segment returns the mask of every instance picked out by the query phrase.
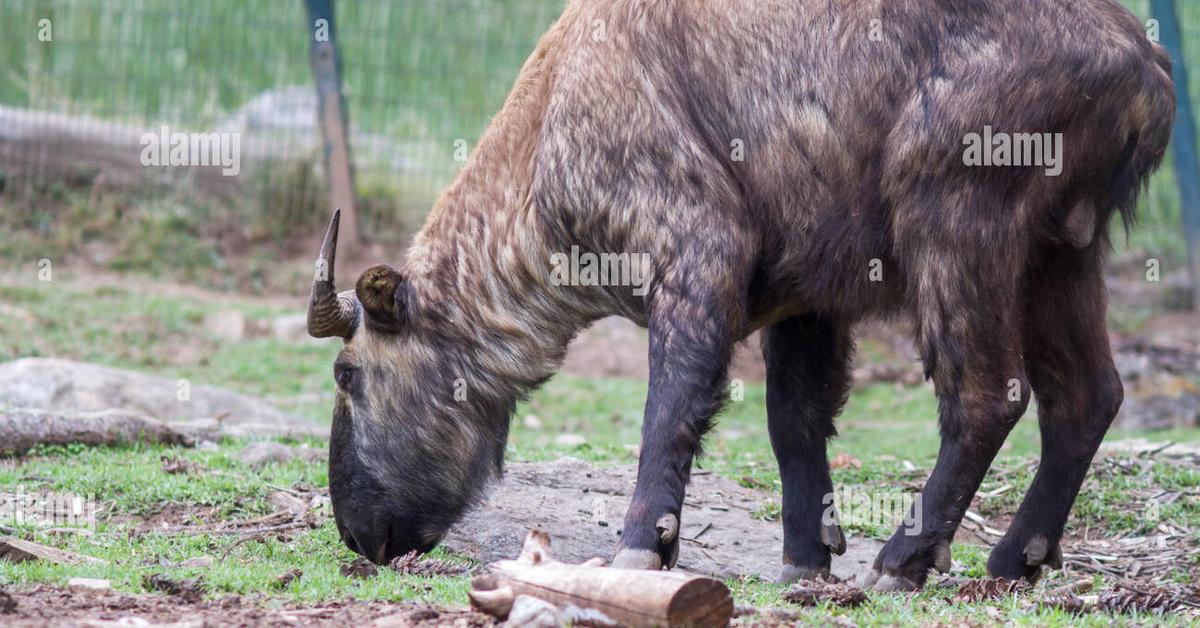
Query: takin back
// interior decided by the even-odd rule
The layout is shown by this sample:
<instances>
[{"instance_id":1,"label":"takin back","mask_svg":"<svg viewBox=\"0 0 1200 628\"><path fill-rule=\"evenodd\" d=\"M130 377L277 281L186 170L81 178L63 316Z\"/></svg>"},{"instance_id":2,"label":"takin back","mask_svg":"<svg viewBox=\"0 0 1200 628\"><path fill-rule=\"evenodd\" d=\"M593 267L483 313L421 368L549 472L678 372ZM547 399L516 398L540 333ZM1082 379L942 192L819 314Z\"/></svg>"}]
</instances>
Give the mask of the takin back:
<instances>
[{"instance_id":1,"label":"takin back","mask_svg":"<svg viewBox=\"0 0 1200 628\"><path fill-rule=\"evenodd\" d=\"M673 566L679 553L679 518L693 459L723 399L731 349L755 330L763 330L769 433L782 476L783 581L825 574L846 543L824 500L833 491L825 447L849 390L853 325L870 317L906 316L939 402L940 451L918 501L862 580L880 591L920 587L931 569L949 569L951 540L990 463L1032 396L1036 396L1043 449L1036 477L987 566L994 576L1031 579L1061 562L1060 537L1082 479L1124 396L1105 329L1104 261L1113 214L1131 225L1137 193L1164 156L1176 108L1168 56L1116 0L574 0L539 43L464 168L436 203L399 269L378 265L361 274L353 291L334 292L337 213L324 240L309 309L310 334L345 339L336 361L329 478L335 518L345 544L375 562L434 546L500 474L513 405L556 371L572 336L600 317L620 315L648 328L650 373L636 485L613 565L655 569ZM562 256L607 255L648 261L644 282L563 280Z\"/></svg>"}]
</instances>

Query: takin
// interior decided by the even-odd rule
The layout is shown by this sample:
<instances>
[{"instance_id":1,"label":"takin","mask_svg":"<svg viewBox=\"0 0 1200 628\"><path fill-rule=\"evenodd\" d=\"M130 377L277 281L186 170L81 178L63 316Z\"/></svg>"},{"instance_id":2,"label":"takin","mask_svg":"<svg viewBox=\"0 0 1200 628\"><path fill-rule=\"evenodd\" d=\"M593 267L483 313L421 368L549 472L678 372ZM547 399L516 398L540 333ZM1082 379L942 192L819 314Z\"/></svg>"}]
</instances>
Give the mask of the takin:
<instances>
[{"instance_id":1,"label":"takin","mask_svg":"<svg viewBox=\"0 0 1200 628\"><path fill-rule=\"evenodd\" d=\"M949 569L951 541L992 460L1033 395L1037 397L1042 459L1023 502L986 564L994 577L1031 579L1061 562L1060 538L1085 473L1124 396L1106 333L1103 271L1113 215L1132 225L1137 195L1164 156L1176 108L1169 59L1131 12L1110 0L574 0L540 41L466 164L436 202L399 268L374 266L359 276L354 290L336 293L333 278L338 222L336 212L321 248L308 314L310 335L345 339L336 361L329 476L335 520L346 545L376 563L433 547L500 475L514 405L556 371L574 334L604 316L623 316L649 329L649 374L637 479L613 565L670 569L679 554L679 518L693 459L724 398L732 347L761 329L769 435L782 476L783 581L824 575L846 542L825 511L831 483L826 447L850 388L854 324L867 318L906 317L937 397L941 443L935 466L911 512L861 579L876 590L918 589L933 569ZM603 281L561 272L563 256L647 260L643 282Z\"/></svg>"}]
</instances>

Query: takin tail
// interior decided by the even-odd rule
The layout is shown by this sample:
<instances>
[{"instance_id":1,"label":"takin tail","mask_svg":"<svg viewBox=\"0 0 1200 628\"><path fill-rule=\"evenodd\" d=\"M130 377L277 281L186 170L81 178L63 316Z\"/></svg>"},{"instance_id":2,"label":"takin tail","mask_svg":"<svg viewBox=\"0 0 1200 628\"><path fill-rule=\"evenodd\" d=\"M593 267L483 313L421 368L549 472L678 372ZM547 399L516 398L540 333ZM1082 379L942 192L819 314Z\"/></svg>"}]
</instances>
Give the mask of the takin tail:
<instances>
[{"instance_id":1,"label":"takin tail","mask_svg":"<svg viewBox=\"0 0 1200 628\"><path fill-rule=\"evenodd\" d=\"M1150 177L1162 162L1171 134L1176 110L1176 99L1171 74L1172 63L1165 49L1152 43L1153 63L1147 63L1143 58L1130 63L1130 70L1140 75L1123 99L1122 123L1113 128L1112 142L1124 147L1109 167L1110 179L1098 182L1100 187L1085 190L1067 205L1068 209L1054 230L1051 240L1065 243L1077 249L1085 249L1099 238L1107 241L1108 228L1113 212L1120 212L1127 235L1136 222L1136 209L1139 193L1147 186Z\"/></svg>"},{"instance_id":2,"label":"takin tail","mask_svg":"<svg viewBox=\"0 0 1200 628\"><path fill-rule=\"evenodd\" d=\"M1136 206L1139 192L1147 186L1151 175L1156 171L1163 159L1171 136L1176 110L1176 100L1174 84L1171 78L1172 63L1166 49L1157 44L1152 44L1156 65L1147 68L1142 77L1142 88L1130 104L1129 113L1129 125L1132 131L1112 181L1111 197L1116 208L1120 212L1127 232L1136 222Z\"/></svg>"}]
</instances>

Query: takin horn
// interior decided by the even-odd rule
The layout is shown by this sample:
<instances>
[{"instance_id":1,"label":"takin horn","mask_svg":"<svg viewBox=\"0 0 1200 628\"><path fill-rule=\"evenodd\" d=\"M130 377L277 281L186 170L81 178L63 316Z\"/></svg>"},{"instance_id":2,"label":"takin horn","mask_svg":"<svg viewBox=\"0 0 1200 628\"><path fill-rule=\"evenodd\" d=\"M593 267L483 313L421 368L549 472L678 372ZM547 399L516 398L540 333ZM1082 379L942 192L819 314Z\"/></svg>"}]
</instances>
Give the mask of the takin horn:
<instances>
[{"instance_id":1,"label":"takin horn","mask_svg":"<svg viewBox=\"0 0 1200 628\"><path fill-rule=\"evenodd\" d=\"M337 337L348 339L352 336L359 321L361 307L353 290L337 293L334 286L334 274L336 250L340 217L340 208L335 210L323 240L317 261L311 295L307 313L307 331L313 338Z\"/></svg>"}]
</instances>

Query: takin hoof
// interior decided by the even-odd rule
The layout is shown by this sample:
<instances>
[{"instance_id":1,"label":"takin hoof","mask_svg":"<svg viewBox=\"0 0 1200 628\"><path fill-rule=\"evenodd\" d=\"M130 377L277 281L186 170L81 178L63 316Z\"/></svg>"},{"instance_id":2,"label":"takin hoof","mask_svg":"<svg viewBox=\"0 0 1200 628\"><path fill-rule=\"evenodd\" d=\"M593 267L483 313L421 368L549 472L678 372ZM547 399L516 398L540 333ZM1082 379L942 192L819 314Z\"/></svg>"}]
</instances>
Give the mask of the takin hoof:
<instances>
[{"instance_id":1,"label":"takin hoof","mask_svg":"<svg viewBox=\"0 0 1200 628\"><path fill-rule=\"evenodd\" d=\"M920 584L906 577L902 576L883 574L879 571L874 569L861 575L857 578L857 583L864 591L887 592L914 592L921 588Z\"/></svg>"},{"instance_id":2,"label":"takin hoof","mask_svg":"<svg viewBox=\"0 0 1200 628\"><path fill-rule=\"evenodd\" d=\"M1042 565L1057 569L1062 569L1062 555L1060 543L1050 544L1047 538L1040 533L1030 538L1020 550L1016 550L1016 545L1002 540L993 550L989 558L987 567L990 575L1010 580L1024 579L1031 584L1036 583L1043 571Z\"/></svg>"},{"instance_id":3,"label":"takin hoof","mask_svg":"<svg viewBox=\"0 0 1200 628\"><path fill-rule=\"evenodd\" d=\"M948 573L953 565L949 540L940 540L926 553L920 553L898 567L886 559L882 553L876 562L876 567L860 576L857 581L861 589L881 592L912 592L922 588L930 570L933 569L941 573ZM880 564L889 566L885 569L880 569ZM886 546L883 551L888 551Z\"/></svg>"},{"instance_id":4,"label":"takin hoof","mask_svg":"<svg viewBox=\"0 0 1200 628\"><path fill-rule=\"evenodd\" d=\"M612 567L630 569L640 569L657 570L665 568L670 569L676 565L679 554L679 518L672 514L664 514L656 523L656 531L658 535L658 548L654 550L624 547L619 547L618 551L611 564Z\"/></svg>"},{"instance_id":5,"label":"takin hoof","mask_svg":"<svg viewBox=\"0 0 1200 628\"><path fill-rule=\"evenodd\" d=\"M802 580L815 580L819 578L828 579L831 573L829 568L815 567L807 567L785 564L782 569L776 581L777 584L785 585Z\"/></svg>"},{"instance_id":6,"label":"takin hoof","mask_svg":"<svg viewBox=\"0 0 1200 628\"><path fill-rule=\"evenodd\" d=\"M777 584L787 584L800 580L814 580L818 578L828 579L831 573L828 564L828 554L825 558L826 566L801 566L785 563L777 580ZM846 550L846 541L844 533L837 524L823 524L820 531L820 541L829 554L838 555L844 554Z\"/></svg>"}]
</instances>

